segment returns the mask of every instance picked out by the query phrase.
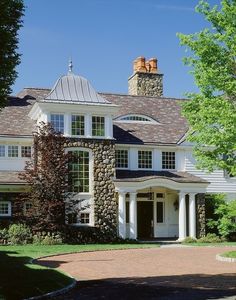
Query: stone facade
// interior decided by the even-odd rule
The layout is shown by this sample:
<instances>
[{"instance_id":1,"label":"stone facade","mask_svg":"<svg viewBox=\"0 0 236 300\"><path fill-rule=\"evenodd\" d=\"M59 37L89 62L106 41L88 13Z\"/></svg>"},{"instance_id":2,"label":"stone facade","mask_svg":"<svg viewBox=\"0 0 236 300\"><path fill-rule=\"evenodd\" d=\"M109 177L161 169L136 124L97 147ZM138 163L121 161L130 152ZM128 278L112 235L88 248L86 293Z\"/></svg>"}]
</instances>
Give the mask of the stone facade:
<instances>
[{"instance_id":1,"label":"stone facade","mask_svg":"<svg viewBox=\"0 0 236 300\"><path fill-rule=\"evenodd\" d=\"M197 207L197 236L198 238L203 237L205 236L206 230L206 218L205 213L206 215L205 200L205 194L197 194L197 199L196 203Z\"/></svg>"},{"instance_id":2,"label":"stone facade","mask_svg":"<svg viewBox=\"0 0 236 300\"><path fill-rule=\"evenodd\" d=\"M163 96L163 74L154 73L140 72L135 72L128 80L128 93L131 95L154 96L159 97Z\"/></svg>"},{"instance_id":3,"label":"stone facade","mask_svg":"<svg viewBox=\"0 0 236 300\"><path fill-rule=\"evenodd\" d=\"M94 202L93 204L94 212L94 226L99 229L100 233L105 235L107 240L109 238L111 239L109 240L116 239L117 235L117 203L115 197L115 187L112 179L115 175L115 145L113 140L107 140L71 139L67 139L64 147L79 147L92 150L93 168L93 188L92 186Z\"/></svg>"}]
</instances>

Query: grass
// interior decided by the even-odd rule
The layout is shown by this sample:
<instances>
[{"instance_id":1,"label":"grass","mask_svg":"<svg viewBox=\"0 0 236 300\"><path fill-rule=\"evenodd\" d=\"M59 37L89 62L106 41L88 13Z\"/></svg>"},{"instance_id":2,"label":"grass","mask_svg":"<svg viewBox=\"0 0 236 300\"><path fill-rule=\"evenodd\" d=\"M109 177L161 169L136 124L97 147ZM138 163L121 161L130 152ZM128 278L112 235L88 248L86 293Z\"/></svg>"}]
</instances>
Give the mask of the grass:
<instances>
[{"instance_id":1,"label":"grass","mask_svg":"<svg viewBox=\"0 0 236 300\"><path fill-rule=\"evenodd\" d=\"M224 253L220 256L232 258L236 258L236 251L230 251L225 253Z\"/></svg>"},{"instance_id":2,"label":"grass","mask_svg":"<svg viewBox=\"0 0 236 300\"><path fill-rule=\"evenodd\" d=\"M200 242L188 243L183 243L185 242L181 243L184 245L195 246L236 246L236 242L228 242L212 243L204 243Z\"/></svg>"},{"instance_id":3,"label":"grass","mask_svg":"<svg viewBox=\"0 0 236 300\"><path fill-rule=\"evenodd\" d=\"M51 245L53 246L37 245L11 246L0 246L0 299L11 299L9 300L21 299L44 294L54 290L60 289L72 282L72 279L65 274L56 270L29 263L32 259L44 256L66 253L106 250L141 248L146 248L159 247L155 244L102 244L80 245L66 245Z\"/></svg>"}]
</instances>

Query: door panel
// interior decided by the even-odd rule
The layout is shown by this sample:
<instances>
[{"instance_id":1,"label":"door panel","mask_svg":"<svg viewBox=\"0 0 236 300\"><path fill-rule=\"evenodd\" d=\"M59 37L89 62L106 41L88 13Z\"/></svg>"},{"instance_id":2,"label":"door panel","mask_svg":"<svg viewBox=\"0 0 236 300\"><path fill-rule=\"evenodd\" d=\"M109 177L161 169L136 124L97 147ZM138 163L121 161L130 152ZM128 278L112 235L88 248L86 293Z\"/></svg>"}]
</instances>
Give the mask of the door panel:
<instances>
[{"instance_id":1,"label":"door panel","mask_svg":"<svg viewBox=\"0 0 236 300\"><path fill-rule=\"evenodd\" d=\"M149 238L153 237L153 202L151 201L137 201L137 228L138 238Z\"/></svg>"}]
</instances>

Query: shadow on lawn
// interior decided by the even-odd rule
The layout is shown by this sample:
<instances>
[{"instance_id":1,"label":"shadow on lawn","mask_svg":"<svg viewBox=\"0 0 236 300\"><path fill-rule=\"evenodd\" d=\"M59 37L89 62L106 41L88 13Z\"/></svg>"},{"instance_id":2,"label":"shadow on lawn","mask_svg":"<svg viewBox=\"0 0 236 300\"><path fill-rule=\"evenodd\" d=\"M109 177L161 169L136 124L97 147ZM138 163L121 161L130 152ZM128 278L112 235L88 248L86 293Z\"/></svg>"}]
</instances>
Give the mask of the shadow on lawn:
<instances>
[{"instance_id":1,"label":"shadow on lawn","mask_svg":"<svg viewBox=\"0 0 236 300\"><path fill-rule=\"evenodd\" d=\"M46 269L42 267L33 265L26 265L30 263L31 257L21 256L16 256L17 252L5 251L0 251L0 299L8 300L22 299L33 296L37 295L41 295L51 291L63 288L66 285L71 283L71 278L56 271L51 269Z\"/></svg>"},{"instance_id":2,"label":"shadow on lawn","mask_svg":"<svg viewBox=\"0 0 236 300\"><path fill-rule=\"evenodd\" d=\"M82 281L78 283L75 289L66 295L55 297L54 299L62 300L66 299L91 300L107 299L118 300L142 300L146 299L177 300L187 300L192 299L197 300L216 299L233 296L236 296L236 274L204 275L206 274L189 274L187 275L159 276L154 277L132 278L119 278L98 280Z\"/></svg>"}]
</instances>

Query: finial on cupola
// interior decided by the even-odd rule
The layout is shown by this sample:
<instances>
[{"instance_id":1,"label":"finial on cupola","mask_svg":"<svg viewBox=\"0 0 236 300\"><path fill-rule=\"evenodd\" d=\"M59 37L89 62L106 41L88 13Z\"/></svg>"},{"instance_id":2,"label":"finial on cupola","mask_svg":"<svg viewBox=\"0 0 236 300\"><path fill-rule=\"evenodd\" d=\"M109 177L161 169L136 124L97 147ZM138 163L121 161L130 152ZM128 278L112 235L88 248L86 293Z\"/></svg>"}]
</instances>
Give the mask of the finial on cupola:
<instances>
[{"instance_id":1,"label":"finial on cupola","mask_svg":"<svg viewBox=\"0 0 236 300\"><path fill-rule=\"evenodd\" d=\"M73 70L73 65L72 60L70 57L68 68L69 66L68 74L72 74L73 73L72 68Z\"/></svg>"}]
</instances>

